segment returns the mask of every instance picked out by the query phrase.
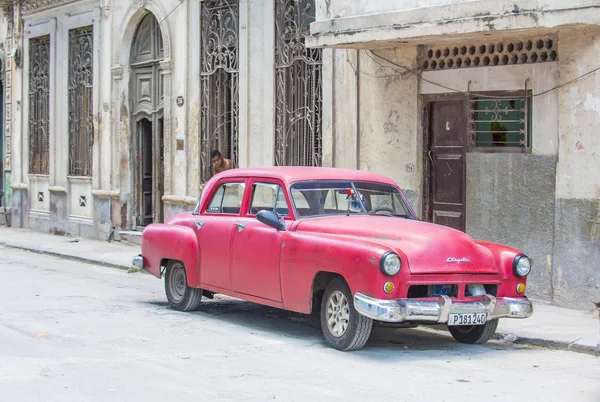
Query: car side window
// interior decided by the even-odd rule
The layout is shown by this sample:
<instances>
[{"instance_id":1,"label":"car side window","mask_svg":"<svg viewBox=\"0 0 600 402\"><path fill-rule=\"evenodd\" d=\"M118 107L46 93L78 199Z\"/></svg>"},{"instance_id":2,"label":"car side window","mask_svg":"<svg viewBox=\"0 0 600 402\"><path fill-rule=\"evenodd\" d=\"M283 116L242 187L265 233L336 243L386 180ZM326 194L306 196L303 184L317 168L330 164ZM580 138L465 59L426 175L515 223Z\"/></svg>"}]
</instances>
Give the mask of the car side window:
<instances>
[{"instance_id":1,"label":"car side window","mask_svg":"<svg viewBox=\"0 0 600 402\"><path fill-rule=\"evenodd\" d=\"M206 210L207 213L239 214L244 194L245 183L222 183L215 192Z\"/></svg>"},{"instance_id":2,"label":"car side window","mask_svg":"<svg viewBox=\"0 0 600 402\"><path fill-rule=\"evenodd\" d=\"M271 183L263 183L257 182L252 185L252 196L248 213L255 216L260 210L275 210L276 213L281 216L288 216L289 211L283 188L277 184Z\"/></svg>"}]
</instances>

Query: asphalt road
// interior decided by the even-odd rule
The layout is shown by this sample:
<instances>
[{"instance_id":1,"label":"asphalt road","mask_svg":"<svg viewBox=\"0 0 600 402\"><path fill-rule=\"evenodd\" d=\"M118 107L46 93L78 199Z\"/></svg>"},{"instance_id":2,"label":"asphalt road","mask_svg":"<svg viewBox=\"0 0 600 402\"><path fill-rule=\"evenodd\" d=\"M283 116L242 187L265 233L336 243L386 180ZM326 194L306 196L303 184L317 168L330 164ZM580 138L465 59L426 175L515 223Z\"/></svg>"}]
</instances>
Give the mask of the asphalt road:
<instances>
[{"instance_id":1,"label":"asphalt road","mask_svg":"<svg viewBox=\"0 0 600 402\"><path fill-rule=\"evenodd\" d=\"M167 305L162 281L148 275L89 265L7 248L0 247L0 401L181 401L206 399L214 401L417 401L429 399L439 401L600 401L600 359L590 355L493 342L480 346L460 345L447 335L412 329L375 328L373 339L359 352L340 352L324 346L318 322L307 317L224 297L206 301L196 313L183 313L172 310Z\"/></svg>"}]
</instances>

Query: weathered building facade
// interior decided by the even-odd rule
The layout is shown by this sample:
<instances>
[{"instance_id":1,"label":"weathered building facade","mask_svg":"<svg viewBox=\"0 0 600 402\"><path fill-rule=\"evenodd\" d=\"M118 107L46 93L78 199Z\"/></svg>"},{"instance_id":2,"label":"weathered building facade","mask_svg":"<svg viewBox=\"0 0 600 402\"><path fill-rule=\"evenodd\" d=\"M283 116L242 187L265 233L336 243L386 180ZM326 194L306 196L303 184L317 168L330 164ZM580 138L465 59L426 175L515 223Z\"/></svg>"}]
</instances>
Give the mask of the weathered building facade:
<instances>
[{"instance_id":1,"label":"weathered building facade","mask_svg":"<svg viewBox=\"0 0 600 402\"><path fill-rule=\"evenodd\" d=\"M5 64L8 76L6 127L6 205L14 226L55 233L66 233L101 238L116 237L128 231L140 231L149 223L160 222L195 205L204 183L212 174L210 150L217 149L236 166L290 164L321 165L321 50L304 48L303 42L316 13L313 1L272 0L264 2L228 0L41 0L23 1L9 0L2 28L8 32L3 44L20 51L21 59L18 65L8 58Z\"/></svg>"},{"instance_id":2,"label":"weathered building facade","mask_svg":"<svg viewBox=\"0 0 600 402\"><path fill-rule=\"evenodd\" d=\"M509 244L527 252L535 261L528 289L529 296L587 309L600 295L600 137L595 127L600 121L600 61L596 55L600 46L600 1L519 1L515 2L438 0L393 2L333 0L321 3L306 46L324 49L324 81L333 83L324 87L324 164L372 170L391 176L405 187L424 219L460 228L476 238Z\"/></svg>"},{"instance_id":3,"label":"weathered building facade","mask_svg":"<svg viewBox=\"0 0 600 402\"><path fill-rule=\"evenodd\" d=\"M217 148L237 167L275 165L316 165L364 169L388 175L400 184L423 219L457 227L476 238L505 243L522 249L536 260L528 291L531 296L569 306L589 307L589 300L600 299L600 155L600 141L594 126L600 119L598 68L600 1L577 0L501 2L485 0L352 1L276 0L32 0L12 1L0 30L4 54L2 87L5 103L2 130L4 201L13 226L102 238L140 230L149 223L164 221L177 212L193 209L205 181L212 175L210 151Z\"/></svg>"}]
</instances>

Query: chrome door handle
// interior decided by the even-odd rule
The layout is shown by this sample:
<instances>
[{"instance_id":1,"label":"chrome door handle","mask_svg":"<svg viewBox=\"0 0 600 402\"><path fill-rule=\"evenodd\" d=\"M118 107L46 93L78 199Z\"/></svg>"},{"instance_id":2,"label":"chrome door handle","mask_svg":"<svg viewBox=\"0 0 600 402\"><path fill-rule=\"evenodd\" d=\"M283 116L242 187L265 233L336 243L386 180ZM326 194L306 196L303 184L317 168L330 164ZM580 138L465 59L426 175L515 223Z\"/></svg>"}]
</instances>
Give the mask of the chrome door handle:
<instances>
[{"instance_id":1,"label":"chrome door handle","mask_svg":"<svg viewBox=\"0 0 600 402\"><path fill-rule=\"evenodd\" d=\"M236 222L235 225L238 228L238 232L240 232L245 228L246 224L247 223Z\"/></svg>"}]
</instances>

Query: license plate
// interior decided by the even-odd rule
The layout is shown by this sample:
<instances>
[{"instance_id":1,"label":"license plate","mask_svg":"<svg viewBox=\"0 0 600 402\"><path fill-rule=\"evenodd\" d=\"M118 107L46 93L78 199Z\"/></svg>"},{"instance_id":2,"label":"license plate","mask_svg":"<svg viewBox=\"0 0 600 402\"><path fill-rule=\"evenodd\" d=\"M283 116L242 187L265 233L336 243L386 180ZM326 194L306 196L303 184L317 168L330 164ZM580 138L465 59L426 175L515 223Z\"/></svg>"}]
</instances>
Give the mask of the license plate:
<instances>
[{"instance_id":1,"label":"license plate","mask_svg":"<svg viewBox=\"0 0 600 402\"><path fill-rule=\"evenodd\" d=\"M472 313L468 314L449 314L448 321L447 325L451 326L466 325L480 325L485 324L487 317L487 313Z\"/></svg>"}]
</instances>

